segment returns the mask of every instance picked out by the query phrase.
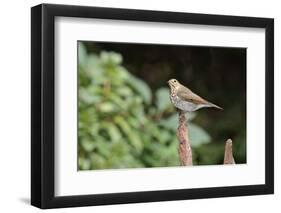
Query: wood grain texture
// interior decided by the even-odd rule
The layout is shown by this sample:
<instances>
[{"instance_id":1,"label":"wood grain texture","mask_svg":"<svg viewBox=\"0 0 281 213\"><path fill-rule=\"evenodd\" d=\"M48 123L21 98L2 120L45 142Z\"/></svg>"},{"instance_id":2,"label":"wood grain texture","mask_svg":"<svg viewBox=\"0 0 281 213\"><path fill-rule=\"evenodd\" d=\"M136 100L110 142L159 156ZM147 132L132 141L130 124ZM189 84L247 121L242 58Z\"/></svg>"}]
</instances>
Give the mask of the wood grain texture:
<instances>
[{"instance_id":1,"label":"wood grain texture","mask_svg":"<svg viewBox=\"0 0 281 213\"><path fill-rule=\"evenodd\" d=\"M192 149L190 144L188 131L186 119L185 114L182 110L179 110L179 125L177 131L177 135L179 142L179 147L178 149L180 162L182 166L191 166L193 165L192 158Z\"/></svg>"},{"instance_id":2,"label":"wood grain texture","mask_svg":"<svg viewBox=\"0 0 281 213\"><path fill-rule=\"evenodd\" d=\"M232 141L233 140L229 139L225 142L225 147L224 160L224 164L235 164L235 161L233 156L232 147Z\"/></svg>"}]
</instances>

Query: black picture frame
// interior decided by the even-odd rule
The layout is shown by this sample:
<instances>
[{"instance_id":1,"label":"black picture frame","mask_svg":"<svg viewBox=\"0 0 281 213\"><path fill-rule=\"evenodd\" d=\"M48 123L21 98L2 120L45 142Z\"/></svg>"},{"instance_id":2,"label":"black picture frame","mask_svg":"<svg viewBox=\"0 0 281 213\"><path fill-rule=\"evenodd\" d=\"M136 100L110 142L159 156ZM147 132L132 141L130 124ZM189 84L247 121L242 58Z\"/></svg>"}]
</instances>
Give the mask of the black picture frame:
<instances>
[{"instance_id":1,"label":"black picture frame","mask_svg":"<svg viewBox=\"0 0 281 213\"><path fill-rule=\"evenodd\" d=\"M274 20L270 18L263 18L217 15L154 11L78 6L57 5L49 4L42 4L31 8L31 125L31 204L43 209L50 208L69 207L112 204L131 203L176 200L188 199L207 198L268 194L274 193ZM57 16L69 17L92 18L119 20L126 20L152 22L193 24L227 26L248 27L253 28L264 28L266 33L265 63L266 103L266 111L265 164L265 184L259 185L233 186L192 189L185 189L154 191L102 194L64 196L56 197L54 194L55 184L54 157L55 110L54 59L54 21Z\"/></svg>"}]
</instances>

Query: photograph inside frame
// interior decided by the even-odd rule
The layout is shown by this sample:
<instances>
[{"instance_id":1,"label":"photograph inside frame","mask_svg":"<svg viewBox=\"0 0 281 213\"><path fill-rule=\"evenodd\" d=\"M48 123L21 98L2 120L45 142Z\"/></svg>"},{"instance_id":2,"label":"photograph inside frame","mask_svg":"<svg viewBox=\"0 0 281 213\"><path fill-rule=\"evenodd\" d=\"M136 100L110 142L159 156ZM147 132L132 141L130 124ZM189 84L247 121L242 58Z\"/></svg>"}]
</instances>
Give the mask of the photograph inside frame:
<instances>
[{"instance_id":1,"label":"photograph inside frame","mask_svg":"<svg viewBox=\"0 0 281 213\"><path fill-rule=\"evenodd\" d=\"M153 44L123 43L111 42L77 41L78 79L78 170L118 169L164 167L236 164L246 164L246 48Z\"/></svg>"}]
</instances>

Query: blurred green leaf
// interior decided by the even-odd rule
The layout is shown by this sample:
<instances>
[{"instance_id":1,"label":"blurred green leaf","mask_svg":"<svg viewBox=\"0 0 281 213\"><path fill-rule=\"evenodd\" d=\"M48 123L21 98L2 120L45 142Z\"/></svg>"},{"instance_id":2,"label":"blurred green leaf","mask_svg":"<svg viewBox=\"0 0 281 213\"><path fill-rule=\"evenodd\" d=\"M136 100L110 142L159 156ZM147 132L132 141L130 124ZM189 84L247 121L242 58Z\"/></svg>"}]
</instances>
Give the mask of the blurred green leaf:
<instances>
[{"instance_id":1,"label":"blurred green leaf","mask_svg":"<svg viewBox=\"0 0 281 213\"><path fill-rule=\"evenodd\" d=\"M122 87L117 88L116 93L117 93L121 96L126 97L130 97L134 95L131 89L127 87L124 86Z\"/></svg>"},{"instance_id":2,"label":"blurred green leaf","mask_svg":"<svg viewBox=\"0 0 281 213\"><path fill-rule=\"evenodd\" d=\"M116 116L115 119L116 124L120 127L124 134L127 135L128 139L129 139L129 143L131 143L138 152L142 151L143 147L143 145L140 139L137 131L133 131L126 121L120 116Z\"/></svg>"},{"instance_id":3,"label":"blurred green leaf","mask_svg":"<svg viewBox=\"0 0 281 213\"><path fill-rule=\"evenodd\" d=\"M98 169L102 169L107 167L105 158L100 155L96 153L92 153L90 156L90 161L92 164L92 170L93 168Z\"/></svg>"},{"instance_id":4,"label":"blurred green leaf","mask_svg":"<svg viewBox=\"0 0 281 213\"><path fill-rule=\"evenodd\" d=\"M159 125L160 125L171 130L176 130L176 129L178 125L178 115L179 114L175 113L169 117L165 119L160 120ZM187 121L191 121L196 115L195 113L188 113L188 115L186 115L187 119Z\"/></svg>"},{"instance_id":5,"label":"blurred green leaf","mask_svg":"<svg viewBox=\"0 0 281 213\"><path fill-rule=\"evenodd\" d=\"M81 145L85 151L89 152L93 151L93 150L95 147L95 143L92 141L86 139L82 139L84 140L81 140Z\"/></svg>"},{"instance_id":6,"label":"blurred green leaf","mask_svg":"<svg viewBox=\"0 0 281 213\"><path fill-rule=\"evenodd\" d=\"M113 65L117 65L121 63L122 63L122 56L120 54L113 52L108 52L102 51L100 55L100 56L102 63L107 64Z\"/></svg>"},{"instance_id":7,"label":"blurred green leaf","mask_svg":"<svg viewBox=\"0 0 281 213\"><path fill-rule=\"evenodd\" d=\"M80 100L87 104L93 104L100 101L101 100L100 96L95 95L90 93L89 89L83 88L83 87L79 89L79 96Z\"/></svg>"},{"instance_id":8,"label":"blurred green leaf","mask_svg":"<svg viewBox=\"0 0 281 213\"><path fill-rule=\"evenodd\" d=\"M139 94L143 97L144 101L146 104L150 104L152 96L151 91L147 84L139 79L131 75L130 76L128 82L129 85Z\"/></svg>"},{"instance_id":9,"label":"blurred green leaf","mask_svg":"<svg viewBox=\"0 0 281 213\"><path fill-rule=\"evenodd\" d=\"M106 130L107 129L110 136L112 142L116 142L121 140L122 136L119 129L112 123L107 122L105 126Z\"/></svg>"},{"instance_id":10,"label":"blurred green leaf","mask_svg":"<svg viewBox=\"0 0 281 213\"><path fill-rule=\"evenodd\" d=\"M80 169L85 170L89 170L91 167L91 163L89 159L85 158L79 157L78 161L79 167Z\"/></svg>"},{"instance_id":11,"label":"blurred green leaf","mask_svg":"<svg viewBox=\"0 0 281 213\"><path fill-rule=\"evenodd\" d=\"M156 91L156 97L157 101L156 104L159 111L164 111L167 107L171 106L170 97L170 93L168 88L161 88Z\"/></svg>"},{"instance_id":12,"label":"blurred green leaf","mask_svg":"<svg viewBox=\"0 0 281 213\"><path fill-rule=\"evenodd\" d=\"M211 138L210 137L207 132L197 125L190 123L189 123L188 127L190 135L190 140L191 144L193 147L197 147L201 145L201 144L205 144L209 143Z\"/></svg>"},{"instance_id":13,"label":"blurred green leaf","mask_svg":"<svg viewBox=\"0 0 281 213\"><path fill-rule=\"evenodd\" d=\"M85 48L85 47L82 42L78 42L78 58L79 64L80 66L84 66L86 64L87 56L87 52Z\"/></svg>"},{"instance_id":14,"label":"blurred green leaf","mask_svg":"<svg viewBox=\"0 0 281 213\"><path fill-rule=\"evenodd\" d=\"M117 111L116 107L113 103L109 102L105 102L101 104L100 103L99 108L102 113L107 113L114 112L116 109Z\"/></svg>"},{"instance_id":15,"label":"blurred green leaf","mask_svg":"<svg viewBox=\"0 0 281 213\"><path fill-rule=\"evenodd\" d=\"M178 125L178 116L176 113L172 115L166 119L164 119L160 120L159 125L161 125L161 126L171 130L174 130L175 131Z\"/></svg>"}]
</instances>

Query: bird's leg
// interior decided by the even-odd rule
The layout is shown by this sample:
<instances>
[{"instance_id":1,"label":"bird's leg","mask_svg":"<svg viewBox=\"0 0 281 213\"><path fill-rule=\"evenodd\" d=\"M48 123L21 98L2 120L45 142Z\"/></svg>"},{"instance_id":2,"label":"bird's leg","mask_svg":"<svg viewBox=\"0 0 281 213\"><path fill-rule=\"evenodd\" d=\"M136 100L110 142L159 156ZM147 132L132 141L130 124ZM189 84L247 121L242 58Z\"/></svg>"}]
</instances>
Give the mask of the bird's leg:
<instances>
[{"instance_id":1,"label":"bird's leg","mask_svg":"<svg viewBox=\"0 0 281 213\"><path fill-rule=\"evenodd\" d=\"M179 115L179 125L177 131L177 135L179 142L179 148L178 150L179 154L180 162L182 166L191 166L193 165L192 158L192 151L189 139L189 137L187 125L187 121L185 116L185 112L181 110L178 111Z\"/></svg>"}]
</instances>

